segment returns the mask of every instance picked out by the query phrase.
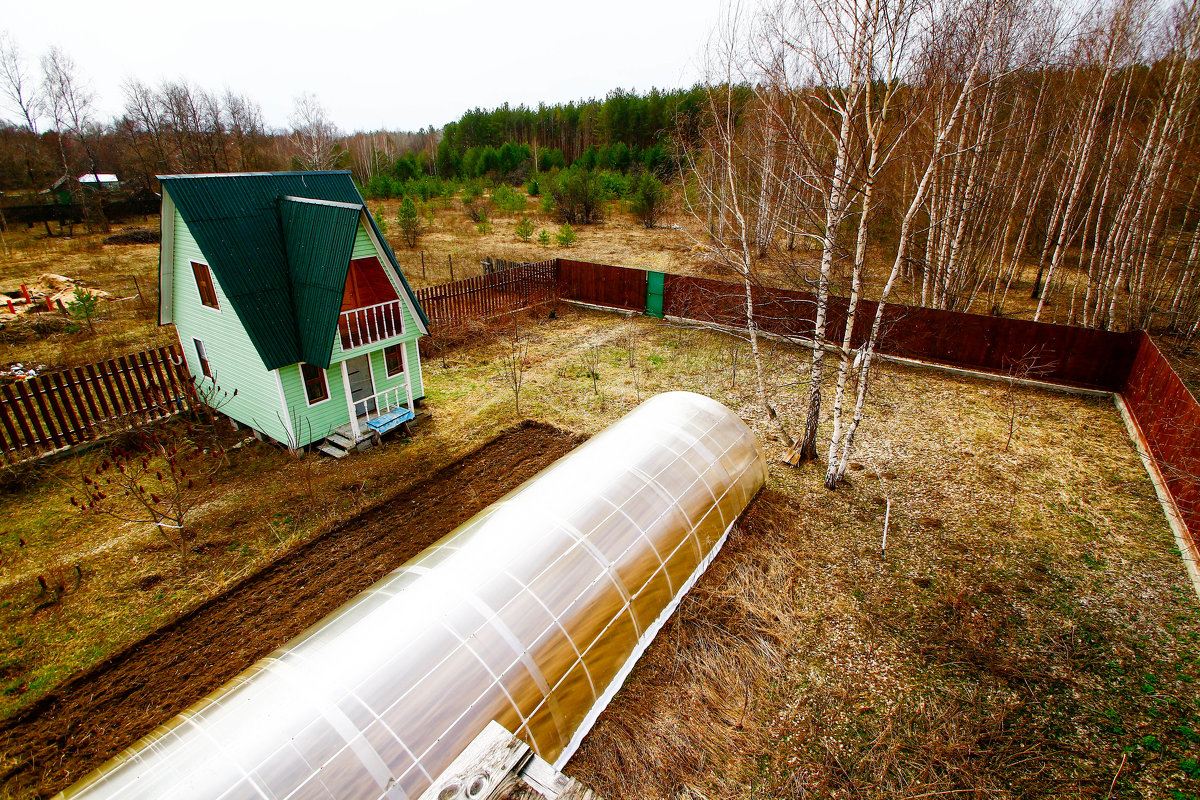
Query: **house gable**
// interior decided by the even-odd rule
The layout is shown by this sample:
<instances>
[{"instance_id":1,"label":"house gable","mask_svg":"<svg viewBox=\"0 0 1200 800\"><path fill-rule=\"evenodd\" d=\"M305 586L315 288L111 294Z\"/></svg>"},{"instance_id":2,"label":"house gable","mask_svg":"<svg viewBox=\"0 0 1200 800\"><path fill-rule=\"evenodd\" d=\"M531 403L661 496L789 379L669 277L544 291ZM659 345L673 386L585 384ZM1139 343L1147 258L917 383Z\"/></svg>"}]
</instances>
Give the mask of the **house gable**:
<instances>
[{"instance_id":1,"label":"house gable","mask_svg":"<svg viewBox=\"0 0 1200 800\"><path fill-rule=\"evenodd\" d=\"M229 174L192 176L162 176L164 210L173 203L207 259L209 265L264 364L271 370L304 360L321 364L323 348L314 342L316 338L331 339L323 334L332 277L344 289L345 274L336 275L349 264L339 260L333 275L310 281L300 290L294 279L297 274L315 275L319 260L330 266L343 241L320 242L315 226L302 235L303 221L326 215L338 219L337 231L347 232L350 205L362 210L362 200L347 171L326 172ZM420 331L427 332L429 323L399 268L397 260L366 210L359 215L384 262L401 289L400 295L419 320ZM283 214L292 214L296 241L289 245ZM312 314L318 321L311 334L305 332ZM302 205L334 210L316 212L312 207L298 213L295 208ZM302 264L291 263L298 254L309 260ZM159 314L163 323L171 321L167 315ZM340 307L340 295L333 311Z\"/></svg>"},{"instance_id":2,"label":"house gable","mask_svg":"<svg viewBox=\"0 0 1200 800\"><path fill-rule=\"evenodd\" d=\"M325 369L329 367L333 346L333 335L341 308L362 207L358 204L319 202L293 197L284 197L279 201L280 213L294 299L300 344L300 360Z\"/></svg>"}]
</instances>

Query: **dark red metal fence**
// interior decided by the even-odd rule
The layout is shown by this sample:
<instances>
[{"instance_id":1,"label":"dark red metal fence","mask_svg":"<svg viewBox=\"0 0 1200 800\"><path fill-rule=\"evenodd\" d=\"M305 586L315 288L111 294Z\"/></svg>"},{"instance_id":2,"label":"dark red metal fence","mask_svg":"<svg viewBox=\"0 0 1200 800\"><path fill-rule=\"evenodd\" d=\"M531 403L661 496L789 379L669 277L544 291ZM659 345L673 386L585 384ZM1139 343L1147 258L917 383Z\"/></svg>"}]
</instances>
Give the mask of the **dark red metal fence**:
<instances>
[{"instance_id":1,"label":"dark red metal fence","mask_svg":"<svg viewBox=\"0 0 1200 800\"><path fill-rule=\"evenodd\" d=\"M884 354L995 374L1012 375L1070 386L1122 393L1148 444L1194 542L1200 546L1200 406L1145 332L1121 333L889 304L884 310L884 333L878 348ZM669 274L664 276L664 313L736 328L745 326L745 289L740 284ZM628 309L644 307L645 272L635 269L560 260L559 289L563 298ZM814 294L755 286L753 296L757 322L766 332L801 338L812 338L816 307ZM845 328L847 304L843 298L830 299L825 339L840 342ZM868 300L860 307L851 341L856 348L865 342L878 306Z\"/></svg>"},{"instance_id":2,"label":"dark red metal fence","mask_svg":"<svg viewBox=\"0 0 1200 800\"><path fill-rule=\"evenodd\" d=\"M0 456L10 461L64 448L125 428L135 423L163 417L187 407L193 398L192 384L186 365L177 348L172 345L47 374L0 387Z\"/></svg>"},{"instance_id":3,"label":"dark red metal fence","mask_svg":"<svg viewBox=\"0 0 1200 800\"><path fill-rule=\"evenodd\" d=\"M1140 429L1152 456L1156 462L1194 543L1200 546L1200 405L1148 334L1138 332L1139 347L1136 359L1121 392L1127 407Z\"/></svg>"},{"instance_id":4,"label":"dark red metal fence","mask_svg":"<svg viewBox=\"0 0 1200 800\"><path fill-rule=\"evenodd\" d=\"M562 298L597 305L644 312L646 308L647 274L645 270L635 269L563 259L557 259L558 271L558 290Z\"/></svg>"},{"instance_id":5,"label":"dark red metal fence","mask_svg":"<svg viewBox=\"0 0 1200 800\"><path fill-rule=\"evenodd\" d=\"M417 290L416 296L430 321L435 324L452 325L471 319L490 316L538 302L555 293L556 264L553 260L526 264L492 273Z\"/></svg>"},{"instance_id":6,"label":"dark red metal fence","mask_svg":"<svg viewBox=\"0 0 1200 800\"><path fill-rule=\"evenodd\" d=\"M1008 374L1084 388L1119 392L1137 353L1138 341L1136 335L889 304L884 311L884 334L878 348L884 354L992 373ZM738 327L745 327L745 294L742 285L685 276L666 275L664 289L665 314ZM756 318L760 327L769 333L805 338L813 336L817 298L809 293L756 286L753 293ZM842 298L831 298L828 308L825 339L841 342L845 328L848 303ZM866 342L878 304L866 300L860 304L851 345L856 348Z\"/></svg>"}]
</instances>

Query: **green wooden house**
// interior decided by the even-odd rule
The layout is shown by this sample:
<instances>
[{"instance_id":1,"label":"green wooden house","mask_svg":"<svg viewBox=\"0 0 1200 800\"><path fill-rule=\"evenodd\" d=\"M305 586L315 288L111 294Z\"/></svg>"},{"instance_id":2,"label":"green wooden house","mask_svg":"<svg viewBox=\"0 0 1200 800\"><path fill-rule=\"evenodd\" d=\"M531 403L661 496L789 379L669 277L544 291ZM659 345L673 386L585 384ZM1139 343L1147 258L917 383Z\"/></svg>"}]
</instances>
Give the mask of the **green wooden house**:
<instances>
[{"instance_id":1,"label":"green wooden house","mask_svg":"<svg viewBox=\"0 0 1200 800\"><path fill-rule=\"evenodd\" d=\"M201 391L222 413L266 437L294 448L326 440L320 448L336 456L412 418L424 396L417 338L428 333L428 320L347 171L162 176L162 241L160 253L160 324L174 324L189 368Z\"/></svg>"}]
</instances>

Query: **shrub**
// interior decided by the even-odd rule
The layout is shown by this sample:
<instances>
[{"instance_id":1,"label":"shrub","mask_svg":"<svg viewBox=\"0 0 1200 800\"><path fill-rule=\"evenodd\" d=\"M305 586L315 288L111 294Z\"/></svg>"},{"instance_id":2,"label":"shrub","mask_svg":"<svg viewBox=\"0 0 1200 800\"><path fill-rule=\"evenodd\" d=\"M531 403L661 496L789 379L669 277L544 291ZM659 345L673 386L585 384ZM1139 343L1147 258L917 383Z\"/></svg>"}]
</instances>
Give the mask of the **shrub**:
<instances>
[{"instance_id":1,"label":"shrub","mask_svg":"<svg viewBox=\"0 0 1200 800\"><path fill-rule=\"evenodd\" d=\"M526 186L527 194L531 197L538 197L540 194L540 185L537 177L535 176L529 180Z\"/></svg>"},{"instance_id":2,"label":"shrub","mask_svg":"<svg viewBox=\"0 0 1200 800\"><path fill-rule=\"evenodd\" d=\"M464 199L463 203L467 216L472 222L479 223L485 223L489 221L490 216L487 202L476 198Z\"/></svg>"},{"instance_id":3,"label":"shrub","mask_svg":"<svg viewBox=\"0 0 1200 800\"><path fill-rule=\"evenodd\" d=\"M549 233L543 228L539 233L537 239L539 244L543 246L549 246L551 242L551 237Z\"/></svg>"},{"instance_id":4,"label":"shrub","mask_svg":"<svg viewBox=\"0 0 1200 800\"><path fill-rule=\"evenodd\" d=\"M555 235L555 239L560 247L568 247L575 243L577 239L574 229L569 223L565 223L559 227Z\"/></svg>"},{"instance_id":5,"label":"shrub","mask_svg":"<svg viewBox=\"0 0 1200 800\"><path fill-rule=\"evenodd\" d=\"M501 212L512 214L518 213L524 211L526 204L526 200L521 194L510 187L502 184L495 189L491 195L491 200Z\"/></svg>"},{"instance_id":6,"label":"shrub","mask_svg":"<svg viewBox=\"0 0 1200 800\"><path fill-rule=\"evenodd\" d=\"M515 233L521 241L528 242L532 237L534 230L533 222L527 217L522 217L515 227Z\"/></svg>"},{"instance_id":7,"label":"shrub","mask_svg":"<svg viewBox=\"0 0 1200 800\"><path fill-rule=\"evenodd\" d=\"M145 429L127 436L113 445L93 471L85 471L80 461L79 496L71 496L71 504L84 512L105 515L124 522L147 522L153 524L163 539L182 552L187 547L184 527L200 498L199 488L213 484L213 477L226 461L226 452L215 439L202 446L189 435L180 436L167 428Z\"/></svg>"},{"instance_id":8,"label":"shrub","mask_svg":"<svg viewBox=\"0 0 1200 800\"><path fill-rule=\"evenodd\" d=\"M485 220L478 223L476 227L477 232L481 234L489 234L492 229L491 222Z\"/></svg>"},{"instance_id":9,"label":"shrub","mask_svg":"<svg viewBox=\"0 0 1200 800\"><path fill-rule=\"evenodd\" d=\"M652 174L648 172L641 174L636 181L630 202L630 210L638 220L647 228L654 228L661 214L666 201L666 191L662 183Z\"/></svg>"},{"instance_id":10,"label":"shrub","mask_svg":"<svg viewBox=\"0 0 1200 800\"><path fill-rule=\"evenodd\" d=\"M411 248L416 246L420 233L420 216L415 204L411 198L405 196L398 213L398 222L406 244Z\"/></svg>"},{"instance_id":11,"label":"shrub","mask_svg":"<svg viewBox=\"0 0 1200 800\"><path fill-rule=\"evenodd\" d=\"M560 175L553 191L554 206L560 220L567 224L590 224L600 221L602 214L602 204L608 199L609 195L596 174L588 170L572 168Z\"/></svg>"},{"instance_id":12,"label":"shrub","mask_svg":"<svg viewBox=\"0 0 1200 800\"><path fill-rule=\"evenodd\" d=\"M376 209L374 214L374 218L381 233L386 236L388 229L388 224L385 216L383 207L381 206Z\"/></svg>"}]
</instances>

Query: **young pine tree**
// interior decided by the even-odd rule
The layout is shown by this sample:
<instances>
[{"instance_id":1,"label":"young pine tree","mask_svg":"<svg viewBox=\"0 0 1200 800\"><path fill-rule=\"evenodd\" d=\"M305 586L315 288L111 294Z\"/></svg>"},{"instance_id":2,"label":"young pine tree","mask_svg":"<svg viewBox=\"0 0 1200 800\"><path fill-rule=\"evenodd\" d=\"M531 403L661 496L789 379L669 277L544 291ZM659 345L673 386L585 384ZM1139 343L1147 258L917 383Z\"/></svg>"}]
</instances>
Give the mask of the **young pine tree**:
<instances>
[{"instance_id":1,"label":"young pine tree","mask_svg":"<svg viewBox=\"0 0 1200 800\"><path fill-rule=\"evenodd\" d=\"M530 241L534 232L534 223L527 217L522 217L515 227L515 232L519 239L524 242Z\"/></svg>"},{"instance_id":2,"label":"young pine tree","mask_svg":"<svg viewBox=\"0 0 1200 800\"><path fill-rule=\"evenodd\" d=\"M398 222L405 242L411 249L416 246L421 230L420 216L413 200L409 197L405 197L399 209L398 216Z\"/></svg>"},{"instance_id":3,"label":"young pine tree","mask_svg":"<svg viewBox=\"0 0 1200 800\"><path fill-rule=\"evenodd\" d=\"M654 228L662 213L666 200L666 191L664 185L651 173L645 172L638 177L630 199L630 209L636 219L647 228Z\"/></svg>"}]
</instances>

